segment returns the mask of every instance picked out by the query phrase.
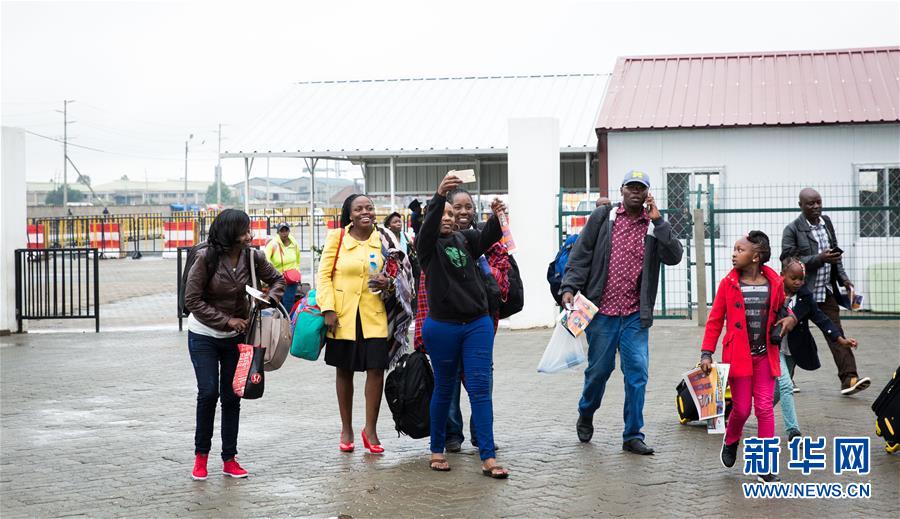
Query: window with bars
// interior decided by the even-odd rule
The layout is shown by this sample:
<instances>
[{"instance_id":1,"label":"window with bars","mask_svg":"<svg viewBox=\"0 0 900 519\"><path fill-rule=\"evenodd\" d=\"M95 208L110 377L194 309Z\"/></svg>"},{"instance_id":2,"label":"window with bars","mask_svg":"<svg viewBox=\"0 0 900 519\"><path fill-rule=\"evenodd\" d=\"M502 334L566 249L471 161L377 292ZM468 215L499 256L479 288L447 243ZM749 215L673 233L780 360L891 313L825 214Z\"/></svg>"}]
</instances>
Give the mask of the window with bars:
<instances>
[{"instance_id":1,"label":"window with bars","mask_svg":"<svg viewBox=\"0 0 900 519\"><path fill-rule=\"evenodd\" d=\"M871 210L859 212L859 237L900 237L900 166L874 167L867 166L858 168L858 199L860 207L874 207L889 206L894 208L887 210Z\"/></svg>"},{"instance_id":2,"label":"window with bars","mask_svg":"<svg viewBox=\"0 0 900 519\"><path fill-rule=\"evenodd\" d=\"M667 218L671 225L677 238L686 239L693 236L692 221L692 211L697 205L697 197L700 197L700 207L706 210L708 203L708 196L711 185L714 189L719 187L719 171L714 169L690 170L673 169L665 171L667 197L666 206L669 210ZM707 227L704 232L704 237L709 238L709 230ZM719 228L716 224L715 234L717 239L719 236Z\"/></svg>"}]
</instances>

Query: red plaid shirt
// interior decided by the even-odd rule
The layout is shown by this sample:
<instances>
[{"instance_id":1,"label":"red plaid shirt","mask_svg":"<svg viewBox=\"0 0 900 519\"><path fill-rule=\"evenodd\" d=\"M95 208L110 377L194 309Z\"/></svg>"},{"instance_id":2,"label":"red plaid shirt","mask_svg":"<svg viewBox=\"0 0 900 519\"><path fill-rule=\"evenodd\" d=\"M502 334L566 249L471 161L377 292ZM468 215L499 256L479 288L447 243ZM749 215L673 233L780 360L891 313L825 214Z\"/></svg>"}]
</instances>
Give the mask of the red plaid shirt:
<instances>
[{"instance_id":1,"label":"red plaid shirt","mask_svg":"<svg viewBox=\"0 0 900 519\"><path fill-rule=\"evenodd\" d=\"M414 335L414 349L423 349L424 343L422 336L422 329L429 310L425 282L425 272L422 271L419 277L417 291L417 306L415 318Z\"/></svg>"},{"instance_id":2,"label":"red plaid shirt","mask_svg":"<svg viewBox=\"0 0 900 519\"><path fill-rule=\"evenodd\" d=\"M640 285L644 256L644 240L650 221L646 211L642 211L641 215L635 218L629 216L621 204L616 211L616 217L614 224L607 278L599 306L599 314L611 316L625 316L640 310Z\"/></svg>"}]
</instances>

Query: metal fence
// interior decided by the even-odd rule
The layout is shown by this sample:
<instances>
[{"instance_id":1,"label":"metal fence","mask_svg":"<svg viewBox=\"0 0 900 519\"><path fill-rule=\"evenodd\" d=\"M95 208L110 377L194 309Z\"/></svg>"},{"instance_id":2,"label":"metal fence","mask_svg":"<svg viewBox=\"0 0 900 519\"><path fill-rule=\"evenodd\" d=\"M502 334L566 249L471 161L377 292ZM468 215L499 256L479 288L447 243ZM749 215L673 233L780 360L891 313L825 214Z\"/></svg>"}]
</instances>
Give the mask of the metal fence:
<instances>
[{"instance_id":1,"label":"metal fence","mask_svg":"<svg viewBox=\"0 0 900 519\"><path fill-rule=\"evenodd\" d=\"M812 187L822 195L825 215L833 221L838 243L844 251L843 265L855 287L855 293L865 296L859 312L842 311L842 319L900 319L900 175L897 179L879 178L877 185L795 185L783 184L775 186L680 186L670 182L667 190L653 188L653 194L685 249L685 257L681 264L673 267L663 266L656 315L665 318L678 317L691 318L698 299L696 283L696 245L692 210L699 207L704 213L704 246L707 304L711 306L719 280L731 269L730 257L734 242L751 230L761 230L769 236L772 248L770 267L779 270L783 229L801 214L798 204L798 192L805 187ZM558 217L559 244L571 233L578 232L592 211L599 192L589 197L582 193L560 193ZM621 198L617 191L608 195L614 203ZM553 256L548 251L548 262Z\"/></svg>"},{"instance_id":2,"label":"metal fence","mask_svg":"<svg viewBox=\"0 0 900 519\"><path fill-rule=\"evenodd\" d=\"M99 300L99 250L91 248L71 248L40 250L19 249L15 250L15 292L17 329L20 334L23 330L23 320L58 319L95 319L95 331L99 332L100 321Z\"/></svg>"},{"instance_id":3,"label":"metal fence","mask_svg":"<svg viewBox=\"0 0 900 519\"><path fill-rule=\"evenodd\" d=\"M192 222L196 224L198 242L206 240L209 227L217 213L205 212L201 213L177 213L170 216L159 214L112 215L84 217L45 217L28 219L28 224L43 226L42 248L50 249L87 248L98 241L107 241L110 237L107 224L117 224L121 255L138 258L145 254L158 255L166 251L164 223L169 222ZM321 249L328 231L338 227L340 216L336 214L313 215L313 225L311 230L309 214L251 214L252 222L261 222L266 235L271 237L277 234L277 226L284 222L290 226L292 235L297 241L302 252ZM387 214L376 215L380 223ZM408 216L404 216L405 223L408 228ZM258 234L260 229L254 226ZM175 246L170 250L175 253Z\"/></svg>"}]
</instances>

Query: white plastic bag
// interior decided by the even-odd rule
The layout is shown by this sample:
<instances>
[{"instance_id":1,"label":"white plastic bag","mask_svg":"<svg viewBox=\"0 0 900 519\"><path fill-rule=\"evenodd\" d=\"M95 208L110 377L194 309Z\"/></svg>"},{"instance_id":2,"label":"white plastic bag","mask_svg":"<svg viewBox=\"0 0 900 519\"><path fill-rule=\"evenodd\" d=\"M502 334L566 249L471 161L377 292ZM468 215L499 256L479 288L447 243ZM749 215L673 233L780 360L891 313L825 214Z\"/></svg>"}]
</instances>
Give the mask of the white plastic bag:
<instances>
[{"instance_id":1,"label":"white plastic bag","mask_svg":"<svg viewBox=\"0 0 900 519\"><path fill-rule=\"evenodd\" d=\"M538 365L537 372L546 373L553 373L577 366L585 362L587 358L585 351L587 347L586 334L582 333L578 338L573 337L558 320L553 334Z\"/></svg>"}]
</instances>

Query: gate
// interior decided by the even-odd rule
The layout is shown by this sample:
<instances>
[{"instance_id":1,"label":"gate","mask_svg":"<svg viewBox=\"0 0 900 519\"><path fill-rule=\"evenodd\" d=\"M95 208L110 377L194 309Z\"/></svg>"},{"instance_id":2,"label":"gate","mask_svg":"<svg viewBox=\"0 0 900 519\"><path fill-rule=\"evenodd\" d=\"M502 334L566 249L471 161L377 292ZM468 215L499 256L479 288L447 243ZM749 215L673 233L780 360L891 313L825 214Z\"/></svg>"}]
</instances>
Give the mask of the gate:
<instances>
[{"instance_id":1,"label":"gate","mask_svg":"<svg viewBox=\"0 0 900 519\"><path fill-rule=\"evenodd\" d=\"M875 191L875 200L870 200L872 193L859 186L845 185L802 186L796 185L762 186L748 185L722 187L718 188L719 196L715 196L714 187L710 186L706 235L709 266L708 286L709 302L713 301L717 284L729 271L731 251L735 240L752 230L761 230L769 236L772 254L769 266L779 272L783 229L801 214L797 202L797 193L804 187L812 187L820 192L825 203L822 214L829 216L834 226L838 243L843 250L842 263L857 293L865 295L860 311L841 310L841 319L882 320L900 319L900 216L900 196L879 198Z\"/></svg>"},{"instance_id":2,"label":"gate","mask_svg":"<svg viewBox=\"0 0 900 519\"><path fill-rule=\"evenodd\" d=\"M93 319L95 323L95 331L99 333L99 251L95 248L72 248L68 249L15 249L15 289L17 332L23 332L23 320L62 319Z\"/></svg>"}]
</instances>

